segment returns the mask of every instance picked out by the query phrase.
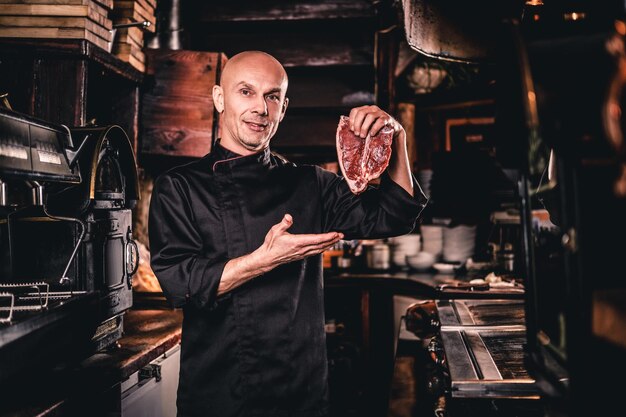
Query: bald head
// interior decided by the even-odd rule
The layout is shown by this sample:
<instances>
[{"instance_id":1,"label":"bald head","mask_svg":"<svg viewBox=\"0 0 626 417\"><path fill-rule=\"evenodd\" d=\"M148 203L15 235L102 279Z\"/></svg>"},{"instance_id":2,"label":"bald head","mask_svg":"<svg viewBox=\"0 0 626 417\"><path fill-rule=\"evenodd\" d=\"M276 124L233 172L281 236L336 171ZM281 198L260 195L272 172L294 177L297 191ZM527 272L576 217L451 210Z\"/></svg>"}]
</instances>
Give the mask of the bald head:
<instances>
[{"instance_id":1,"label":"bald head","mask_svg":"<svg viewBox=\"0 0 626 417\"><path fill-rule=\"evenodd\" d=\"M284 82L284 88L286 93L288 82L287 74L281 63L271 55L261 51L244 51L233 56L227 61L222 71L221 78L221 85L231 81L233 77L241 76L241 73L255 69L255 68L273 72Z\"/></svg>"},{"instance_id":2,"label":"bald head","mask_svg":"<svg viewBox=\"0 0 626 417\"><path fill-rule=\"evenodd\" d=\"M288 103L286 96L288 81L287 74L280 62L267 53L259 51L246 51L233 56L228 60L222 71L220 84L213 87L213 98L216 110L221 114L221 145L232 151L244 155L258 152L268 146L284 116Z\"/></svg>"}]
</instances>

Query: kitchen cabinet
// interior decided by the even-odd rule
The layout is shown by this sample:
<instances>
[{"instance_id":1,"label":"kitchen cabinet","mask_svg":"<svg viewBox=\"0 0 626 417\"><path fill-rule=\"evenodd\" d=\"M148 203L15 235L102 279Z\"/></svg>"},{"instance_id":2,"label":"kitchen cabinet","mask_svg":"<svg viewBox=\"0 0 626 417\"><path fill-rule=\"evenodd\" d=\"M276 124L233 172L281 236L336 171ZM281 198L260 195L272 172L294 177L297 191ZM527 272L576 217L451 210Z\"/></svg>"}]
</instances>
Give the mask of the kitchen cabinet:
<instances>
[{"instance_id":1,"label":"kitchen cabinet","mask_svg":"<svg viewBox=\"0 0 626 417\"><path fill-rule=\"evenodd\" d=\"M138 305L127 312L124 323L124 334L115 347L100 351L79 362L61 363L53 369L42 369L25 376L18 382L6 387L0 407L0 416L5 417L80 417L87 416L110 417L114 416L137 417L175 417L176 389L177 391L182 321L182 311L165 307L164 297L148 297L144 294L137 294Z\"/></svg>"},{"instance_id":2,"label":"kitchen cabinet","mask_svg":"<svg viewBox=\"0 0 626 417\"><path fill-rule=\"evenodd\" d=\"M107 417L176 417L176 395L177 391L180 365L180 345L178 344L139 370L135 372L125 381L120 384L119 404L116 400L115 405L119 405L119 410L109 413Z\"/></svg>"},{"instance_id":3,"label":"kitchen cabinet","mask_svg":"<svg viewBox=\"0 0 626 417\"><path fill-rule=\"evenodd\" d=\"M74 126L81 126L94 121L96 125L118 124L126 131L136 151L138 138L139 89L143 79L143 73L104 50L84 40L64 39L48 40L2 39L0 43L0 93L8 93L9 101L14 110L37 117L50 122Z\"/></svg>"}]
</instances>

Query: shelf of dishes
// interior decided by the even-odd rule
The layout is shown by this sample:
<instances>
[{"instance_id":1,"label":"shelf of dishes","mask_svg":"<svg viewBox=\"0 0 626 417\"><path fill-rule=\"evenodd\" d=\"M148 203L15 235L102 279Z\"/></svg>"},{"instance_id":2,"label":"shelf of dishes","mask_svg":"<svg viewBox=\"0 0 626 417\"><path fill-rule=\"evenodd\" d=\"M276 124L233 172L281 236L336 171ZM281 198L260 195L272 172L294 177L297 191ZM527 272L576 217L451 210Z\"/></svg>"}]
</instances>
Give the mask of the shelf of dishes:
<instances>
[{"instance_id":1,"label":"shelf of dishes","mask_svg":"<svg viewBox=\"0 0 626 417\"><path fill-rule=\"evenodd\" d=\"M323 254L324 268L344 270L355 269L387 270L394 269L425 271L435 269L443 273L452 273L473 257L475 249L476 235L476 225L460 225L452 226L428 224L419 226L413 233L384 239L341 241Z\"/></svg>"}]
</instances>

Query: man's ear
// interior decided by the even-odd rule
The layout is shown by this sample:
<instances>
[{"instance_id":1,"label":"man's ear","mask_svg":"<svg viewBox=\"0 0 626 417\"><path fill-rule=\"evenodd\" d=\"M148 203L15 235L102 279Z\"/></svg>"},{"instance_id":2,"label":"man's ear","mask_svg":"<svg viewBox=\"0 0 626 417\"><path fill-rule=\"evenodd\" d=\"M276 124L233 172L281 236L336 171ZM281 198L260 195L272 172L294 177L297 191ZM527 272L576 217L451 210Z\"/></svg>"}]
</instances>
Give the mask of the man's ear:
<instances>
[{"instance_id":1,"label":"man's ear","mask_svg":"<svg viewBox=\"0 0 626 417\"><path fill-rule=\"evenodd\" d=\"M223 91L222 87L218 85L214 85L212 90L212 94L214 105L218 113L222 113L224 110L224 98Z\"/></svg>"},{"instance_id":2,"label":"man's ear","mask_svg":"<svg viewBox=\"0 0 626 417\"><path fill-rule=\"evenodd\" d=\"M289 100L286 96L285 98L282 106L280 120L278 121L282 121L284 117L288 106Z\"/></svg>"}]
</instances>

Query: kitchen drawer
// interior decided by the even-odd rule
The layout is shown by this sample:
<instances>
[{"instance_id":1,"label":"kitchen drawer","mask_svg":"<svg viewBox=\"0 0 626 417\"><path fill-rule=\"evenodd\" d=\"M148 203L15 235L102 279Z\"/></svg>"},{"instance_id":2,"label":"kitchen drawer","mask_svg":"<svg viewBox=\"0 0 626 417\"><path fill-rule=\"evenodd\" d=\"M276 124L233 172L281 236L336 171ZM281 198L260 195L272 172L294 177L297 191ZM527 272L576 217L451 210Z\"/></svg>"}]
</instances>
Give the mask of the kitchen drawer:
<instances>
[{"instance_id":1,"label":"kitchen drawer","mask_svg":"<svg viewBox=\"0 0 626 417\"><path fill-rule=\"evenodd\" d=\"M176 401L180 364L180 345L178 344L154 360L148 365L132 375L125 381L121 383L119 401L115 406L115 411L109 413L107 417L176 417Z\"/></svg>"}]
</instances>

